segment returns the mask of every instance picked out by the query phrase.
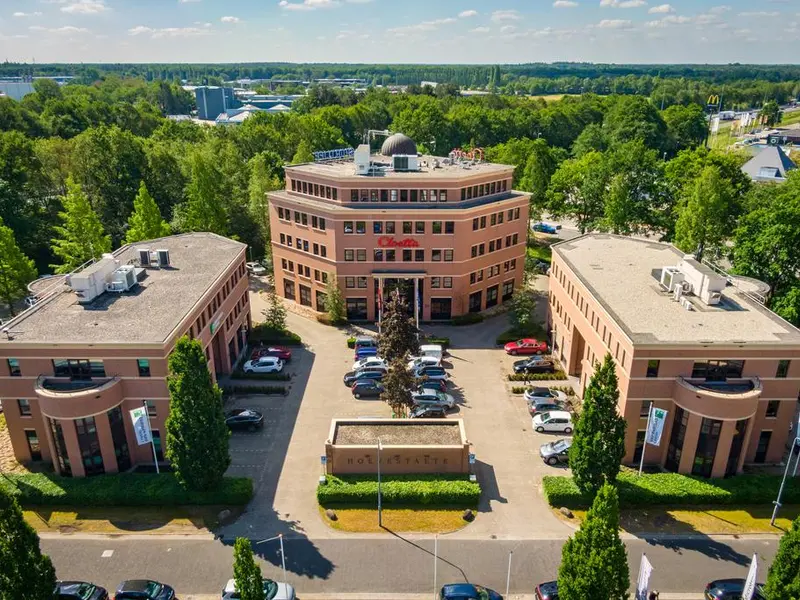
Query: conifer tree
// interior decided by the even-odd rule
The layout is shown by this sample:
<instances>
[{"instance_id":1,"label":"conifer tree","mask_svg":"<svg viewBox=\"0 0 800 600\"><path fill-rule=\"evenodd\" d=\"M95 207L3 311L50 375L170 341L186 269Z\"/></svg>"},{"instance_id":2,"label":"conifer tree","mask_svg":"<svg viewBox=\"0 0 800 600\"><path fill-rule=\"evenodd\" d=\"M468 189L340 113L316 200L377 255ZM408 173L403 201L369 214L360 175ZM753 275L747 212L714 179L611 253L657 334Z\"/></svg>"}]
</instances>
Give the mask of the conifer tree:
<instances>
[{"instance_id":1,"label":"conifer tree","mask_svg":"<svg viewBox=\"0 0 800 600\"><path fill-rule=\"evenodd\" d=\"M408 306L402 299L398 291L393 291L390 301L386 303L381 323L381 334L378 342L380 355L390 362L408 355L417 355L419 351L418 330L413 320L408 314Z\"/></svg>"},{"instance_id":2,"label":"conifer tree","mask_svg":"<svg viewBox=\"0 0 800 600\"><path fill-rule=\"evenodd\" d=\"M34 262L25 255L17 244L14 232L8 227L4 225L0 218L0 298L7 306L12 316L16 315L14 303L27 295L27 284L35 278L37 274Z\"/></svg>"},{"instance_id":3,"label":"conifer tree","mask_svg":"<svg viewBox=\"0 0 800 600\"><path fill-rule=\"evenodd\" d=\"M800 598L800 516L793 521L790 530L783 535L780 541L777 553L769 570L766 585L766 597L779 599Z\"/></svg>"},{"instance_id":4,"label":"conifer tree","mask_svg":"<svg viewBox=\"0 0 800 600\"><path fill-rule=\"evenodd\" d=\"M144 240L154 239L166 236L171 233L169 225L163 220L157 205L148 191L144 181L141 181L137 196L134 200L134 212L129 216L125 242L130 244Z\"/></svg>"},{"instance_id":5,"label":"conifer tree","mask_svg":"<svg viewBox=\"0 0 800 600\"><path fill-rule=\"evenodd\" d=\"M384 391L381 395L381 399L391 406L394 417L406 417L408 410L413 404L413 400L411 395L411 391L414 387L414 377L407 367L407 356L394 359L390 364L390 368L382 380Z\"/></svg>"},{"instance_id":6,"label":"conifer tree","mask_svg":"<svg viewBox=\"0 0 800 600\"><path fill-rule=\"evenodd\" d=\"M57 273L69 273L92 258L96 259L111 251L111 238L105 232L98 216L92 208L87 197L79 184L70 177L66 181L67 190L66 194L62 199L63 211L58 213L63 225L54 227L57 237L52 240L52 252L61 259L62 265L51 265Z\"/></svg>"},{"instance_id":7,"label":"conifer tree","mask_svg":"<svg viewBox=\"0 0 800 600\"><path fill-rule=\"evenodd\" d=\"M239 600L264 600L264 591L261 570L254 558L250 542L247 538L240 538L235 539L234 548L234 555L233 570L235 586Z\"/></svg>"}]
</instances>

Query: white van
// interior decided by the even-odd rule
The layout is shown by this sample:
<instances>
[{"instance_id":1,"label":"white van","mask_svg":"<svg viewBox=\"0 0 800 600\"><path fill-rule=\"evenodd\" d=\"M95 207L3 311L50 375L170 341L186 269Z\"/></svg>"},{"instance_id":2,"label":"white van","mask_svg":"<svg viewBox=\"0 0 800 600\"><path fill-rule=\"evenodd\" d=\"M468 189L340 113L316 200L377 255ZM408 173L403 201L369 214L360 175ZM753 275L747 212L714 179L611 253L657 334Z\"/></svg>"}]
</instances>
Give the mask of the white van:
<instances>
[{"instance_id":1,"label":"white van","mask_svg":"<svg viewBox=\"0 0 800 600\"><path fill-rule=\"evenodd\" d=\"M437 344L431 344L427 345L420 345L420 356L427 356L436 358L440 363L444 354L443 347Z\"/></svg>"}]
</instances>

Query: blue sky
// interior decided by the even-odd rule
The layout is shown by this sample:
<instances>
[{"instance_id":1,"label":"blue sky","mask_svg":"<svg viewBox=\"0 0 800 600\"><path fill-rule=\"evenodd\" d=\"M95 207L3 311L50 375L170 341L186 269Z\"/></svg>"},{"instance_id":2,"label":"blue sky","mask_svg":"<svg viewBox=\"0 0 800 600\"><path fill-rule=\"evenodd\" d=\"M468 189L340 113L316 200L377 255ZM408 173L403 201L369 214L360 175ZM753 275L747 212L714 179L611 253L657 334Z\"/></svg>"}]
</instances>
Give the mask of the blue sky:
<instances>
[{"instance_id":1,"label":"blue sky","mask_svg":"<svg viewBox=\"0 0 800 600\"><path fill-rule=\"evenodd\" d=\"M800 0L300 0L0 0L0 59L45 62L342 62L507 63L564 61L662 63L793 62L800 39Z\"/></svg>"}]
</instances>

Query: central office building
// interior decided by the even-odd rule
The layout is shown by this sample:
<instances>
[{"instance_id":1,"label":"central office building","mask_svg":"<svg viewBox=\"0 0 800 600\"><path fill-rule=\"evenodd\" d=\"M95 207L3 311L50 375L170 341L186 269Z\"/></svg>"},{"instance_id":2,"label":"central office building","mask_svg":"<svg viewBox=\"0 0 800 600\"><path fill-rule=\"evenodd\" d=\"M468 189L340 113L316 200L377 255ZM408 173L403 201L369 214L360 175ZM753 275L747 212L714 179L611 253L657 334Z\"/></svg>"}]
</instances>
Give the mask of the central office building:
<instances>
[{"instance_id":1,"label":"central office building","mask_svg":"<svg viewBox=\"0 0 800 600\"><path fill-rule=\"evenodd\" d=\"M324 312L325 290L330 277L335 277L344 296L349 321L377 321L381 306L392 290L399 290L422 321L446 320L472 312L479 312L508 301L522 282L526 249L529 195L512 190L513 167L483 161L480 150L470 157L456 151L448 157L419 155L414 141L399 133L386 138L379 154L372 154L368 145L358 146L353 157L286 166L286 189L269 193L275 285L278 294L318 312Z\"/></svg>"}]
</instances>

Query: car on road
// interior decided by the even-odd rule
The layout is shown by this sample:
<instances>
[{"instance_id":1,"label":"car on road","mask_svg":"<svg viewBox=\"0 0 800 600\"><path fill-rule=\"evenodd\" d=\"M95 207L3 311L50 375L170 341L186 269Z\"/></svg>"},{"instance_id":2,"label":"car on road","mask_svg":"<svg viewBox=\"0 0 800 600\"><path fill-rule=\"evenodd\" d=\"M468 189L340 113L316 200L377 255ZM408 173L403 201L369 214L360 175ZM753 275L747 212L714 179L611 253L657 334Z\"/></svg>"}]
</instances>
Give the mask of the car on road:
<instances>
[{"instance_id":1,"label":"car on road","mask_svg":"<svg viewBox=\"0 0 800 600\"><path fill-rule=\"evenodd\" d=\"M421 392L411 392L412 401L415 406L437 406L442 407L448 410L455 408L455 400L453 396L440 391L428 388L424 388Z\"/></svg>"},{"instance_id":2,"label":"car on road","mask_svg":"<svg viewBox=\"0 0 800 600\"><path fill-rule=\"evenodd\" d=\"M410 418L446 418L446 411L444 407L430 405L432 406L418 406L411 411L409 415Z\"/></svg>"},{"instance_id":3,"label":"car on road","mask_svg":"<svg viewBox=\"0 0 800 600\"><path fill-rule=\"evenodd\" d=\"M735 579L726 579L716 580L708 583L704 592L704 600L741 600L742 593L744 589L745 579L733 578ZM753 600L766 600L766 596L764 592L764 584L757 583L755 587L755 592L753 596Z\"/></svg>"},{"instance_id":4,"label":"car on road","mask_svg":"<svg viewBox=\"0 0 800 600\"><path fill-rule=\"evenodd\" d=\"M267 269L258 262L247 262L246 265L247 270L251 275L258 276L262 276L267 274Z\"/></svg>"},{"instance_id":5,"label":"car on road","mask_svg":"<svg viewBox=\"0 0 800 600\"><path fill-rule=\"evenodd\" d=\"M542 359L540 355L535 357L536 358L519 360L513 363L513 369L514 373L519 374L526 373L530 374L547 373L553 373L555 370L555 365L552 360Z\"/></svg>"},{"instance_id":6,"label":"car on road","mask_svg":"<svg viewBox=\"0 0 800 600\"><path fill-rule=\"evenodd\" d=\"M536 386L526 389L524 397L527 402L545 403L550 402L566 402L568 398L565 392L545 387Z\"/></svg>"},{"instance_id":7,"label":"car on road","mask_svg":"<svg viewBox=\"0 0 800 600\"><path fill-rule=\"evenodd\" d=\"M450 378L446 372L442 367L422 365L416 368L412 371L413 375L417 380L436 381L443 381L445 382Z\"/></svg>"},{"instance_id":8,"label":"car on road","mask_svg":"<svg viewBox=\"0 0 800 600\"><path fill-rule=\"evenodd\" d=\"M344 383L347 387L352 387L355 382L368 379L372 380L381 381L385 375L385 371L381 370L374 370L364 369L366 370L355 371L351 371L345 374L343 379Z\"/></svg>"},{"instance_id":9,"label":"car on road","mask_svg":"<svg viewBox=\"0 0 800 600\"><path fill-rule=\"evenodd\" d=\"M290 350L286 348L278 346L269 346L267 347L261 347L255 348L251 354L251 360L257 360L258 358L270 356L279 358L285 362L291 360L292 354Z\"/></svg>"},{"instance_id":10,"label":"car on road","mask_svg":"<svg viewBox=\"0 0 800 600\"><path fill-rule=\"evenodd\" d=\"M68 581L57 581L54 597L55 600L108 600L109 596L105 588L93 584L88 582Z\"/></svg>"},{"instance_id":11,"label":"car on road","mask_svg":"<svg viewBox=\"0 0 800 600\"><path fill-rule=\"evenodd\" d=\"M534 595L535 600L558 600L558 586L557 581L550 581L538 584L535 588Z\"/></svg>"},{"instance_id":12,"label":"car on road","mask_svg":"<svg viewBox=\"0 0 800 600\"><path fill-rule=\"evenodd\" d=\"M359 371L368 368L378 370L388 370L388 364L384 359L377 356L369 356L353 362L352 371Z\"/></svg>"},{"instance_id":13,"label":"car on road","mask_svg":"<svg viewBox=\"0 0 800 600\"><path fill-rule=\"evenodd\" d=\"M152 580L127 580L120 583L115 594L115 600L173 600L175 597L175 591L171 586Z\"/></svg>"},{"instance_id":14,"label":"car on road","mask_svg":"<svg viewBox=\"0 0 800 600\"><path fill-rule=\"evenodd\" d=\"M530 415L532 416L538 413L553 411L557 410L560 411L566 410L565 405L560 403L554 402L538 403L534 402L530 402L528 405L528 410Z\"/></svg>"},{"instance_id":15,"label":"car on road","mask_svg":"<svg viewBox=\"0 0 800 600\"><path fill-rule=\"evenodd\" d=\"M479 585L468 583L445 584L441 589L439 596L439 600L503 600L503 596L493 590Z\"/></svg>"},{"instance_id":16,"label":"car on road","mask_svg":"<svg viewBox=\"0 0 800 600\"><path fill-rule=\"evenodd\" d=\"M560 463L568 463L568 458L569 450L572 444L572 439L566 438L543 444L540 448L539 452L541 457L546 464L553 466Z\"/></svg>"},{"instance_id":17,"label":"car on road","mask_svg":"<svg viewBox=\"0 0 800 600\"><path fill-rule=\"evenodd\" d=\"M374 398L379 397L384 390L384 388L380 381L373 379L365 379L361 380L356 380L351 387L351 394L357 399L370 397Z\"/></svg>"},{"instance_id":18,"label":"car on road","mask_svg":"<svg viewBox=\"0 0 800 600\"><path fill-rule=\"evenodd\" d=\"M409 370L413 370L421 366L441 366L441 359L434 356L418 356L416 357L411 357L407 365Z\"/></svg>"},{"instance_id":19,"label":"car on road","mask_svg":"<svg viewBox=\"0 0 800 600\"><path fill-rule=\"evenodd\" d=\"M509 355L542 354L547 353L548 348L546 342L540 341L530 338L525 338L510 342L504 345L504 349Z\"/></svg>"},{"instance_id":20,"label":"car on road","mask_svg":"<svg viewBox=\"0 0 800 600\"><path fill-rule=\"evenodd\" d=\"M552 411L548 412L535 414L532 418L532 428L538 432L564 433L569 434L573 432L573 426L571 413L564 411Z\"/></svg>"},{"instance_id":21,"label":"car on road","mask_svg":"<svg viewBox=\"0 0 800 600\"><path fill-rule=\"evenodd\" d=\"M290 584L278 582L268 579L263 579L264 600L296 600L295 590ZM234 579L230 579L226 584L222 592L221 600L239 600L241 597L236 589Z\"/></svg>"},{"instance_id":22,"label":"car on road","mask_svg":"<svg viewBox=\"0 0 800 600\"><path fill-rule=\"evenodd\" d=\"M239 408L230 410L225 413L225 421L227 426L233 430L241 430L254 431L259 428L263 428L264 418L263 414L256 410L244 408Z\"/></svg>"},{"instance_id":23,"label":"car on road","mask_svg":"<svg viewBox=\"0 0 800 600\"><path fill-rule=\"evenodd\" d=\"M531 229L536 232L551 234L557 234L562 227L561 225L542 222L538 222L532 225Z\"/></svg>"},{"instance_id":24,"label":"car on road","mask_svg":"<svg viewBox=\"0 0 800 600\"><path fill-rule=\"evenodd\" d=\"M284 366L284 362L280 358L272 356L265 356L257 359L248 361L244 364L243 371L246 373L258 373L262 374L271 373L278 373L282 371Z\"/></svg>"}]
</instances>

